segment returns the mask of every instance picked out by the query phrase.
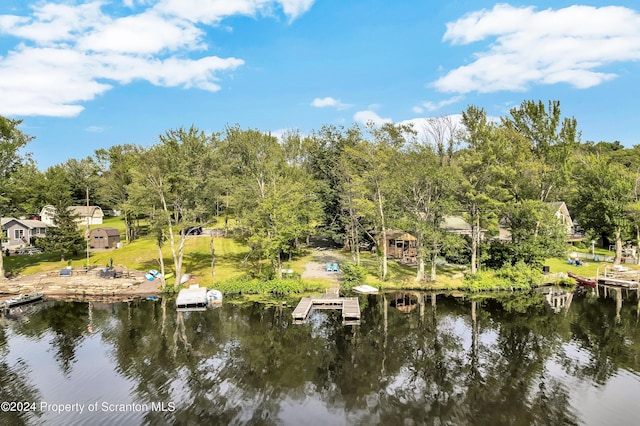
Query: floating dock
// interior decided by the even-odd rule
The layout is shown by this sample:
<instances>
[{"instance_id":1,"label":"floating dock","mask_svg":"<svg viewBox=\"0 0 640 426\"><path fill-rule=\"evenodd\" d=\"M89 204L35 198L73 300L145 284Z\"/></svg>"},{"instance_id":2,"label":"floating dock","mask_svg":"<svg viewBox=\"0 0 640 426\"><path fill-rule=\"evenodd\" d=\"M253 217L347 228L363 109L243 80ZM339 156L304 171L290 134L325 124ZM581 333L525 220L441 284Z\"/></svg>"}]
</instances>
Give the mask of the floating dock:
<instances>
[{"instance_id":1,"label":"floating dock","mask_svg":"<svg viewBox=\"0 0 640 426\"><path fill-rule=\"evenodd\" d=\"M341 297L331 298L316 298L306 297L302 298L292 314L295 323L304 323L312 309L342 309L343 324L350 325L359 323L360 319L360 310L358 298L345 298Z\"/></svg>"}]
</instances>

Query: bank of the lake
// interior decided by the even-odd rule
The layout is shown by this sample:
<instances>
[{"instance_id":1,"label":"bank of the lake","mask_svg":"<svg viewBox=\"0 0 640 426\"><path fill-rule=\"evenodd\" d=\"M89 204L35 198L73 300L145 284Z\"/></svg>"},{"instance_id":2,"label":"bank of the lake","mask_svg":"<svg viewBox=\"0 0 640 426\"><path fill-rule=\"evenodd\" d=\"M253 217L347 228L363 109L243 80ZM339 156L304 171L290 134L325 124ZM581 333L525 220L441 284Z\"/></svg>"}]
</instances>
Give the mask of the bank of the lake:
<instances>
[{"instance_id":1,"label":"bank of the lake","mask_svg":"<svg viewBox=\"0 0 640 426\"><path fill-rule=\"evenodd\" d=\"M316 292L325 290L337 281L344 287L350 287L344 280L344 266L352 261L351 254L331 246L327 247L317 246L303 250L301 254L284 263L285 279L268 283L260 273L269 270L270 265L248 259L249 248L240 241L233 238L212 238L207 235L187 237L184 249L184 271L193 278L190 282L211 288L220 286L226 293L249 293ZM13 278L0 285L0 291L4 290L13 294L34 291L39 286L49 293L97 293L130 292L146 282L142 275L151 269L160 269L157 247L151 237L142 237L118 249L106 251L95 250L90 252L88 257L81 254L71 260L62 261L55 253L45 253L29 256L11 256L5 259L5 268ZM604 262L588 262L582 266L571 265L564 259L547 259L544 264L549 266L551 274L543 275L541 268L495 271L482 271L472 278L465 267L443 263L437 265L437 277L435 281L416 282L415 278L417 271L415 266L410 266L389 260L389 277L383 281L378 278L378 259L373 253L363 252L360 257L363 271L362 282L381 289L454 290L480 291L506 289L525 289L551 283L562 283L568 271L587 277L593 277L608 264ZM93 275L79 276L70 280L57 276L60 269L68 267L81 271L87 266L96 272L111 263L121 270L130 272L136 279L118 279L108 282ZM173 265L170 249L165 245L162 250L165 265L169 272ZM211 272L211 252L210 245L213 240L215 251L215 276ZM338 264L341 271L327 271L326 264ZM141 293L163 290L145 288ZM110 218L109 226L120 223ZM170 290L175 290L169 277ZM601 259L609 253L602 252Z\"/></svg>"}]
</instances>

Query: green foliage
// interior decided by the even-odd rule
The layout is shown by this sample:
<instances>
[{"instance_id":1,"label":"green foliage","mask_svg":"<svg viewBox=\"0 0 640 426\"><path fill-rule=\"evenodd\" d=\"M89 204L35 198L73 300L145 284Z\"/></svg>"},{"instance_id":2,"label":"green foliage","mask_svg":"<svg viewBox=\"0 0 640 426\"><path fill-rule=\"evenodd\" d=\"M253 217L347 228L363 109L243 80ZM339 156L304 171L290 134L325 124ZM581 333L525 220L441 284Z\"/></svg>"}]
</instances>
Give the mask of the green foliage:
<instances>
[{"instance_id":1,"label":"green foliage","mask_svg":"<svg viewBox=\"0 0 640 426\"><path fill-rule=\"evenodd\" d=\"M467 289L471 291L481 291L499 289L530 289L536 286L542 278L542 274L538 269L532 268L523 262L518 262L514 265L506 265L496 271L484 271L473 274L466 275L464 279L464 284Z\"/></svg>"},{"instance_id":2,"label":"green foliage","mask_svg":"<svg viewBox=\"0 0 640 426\"><path fill-rule=\"evenodd\" d=\"M59 252L62 260L64 260L74 256L86 249L86 244L75 220L76 218L68 208L62 199L56 205L56 214L54 217L54 223L56 226L48 229L47 236L42 240L45 250L52 252Z\"/></svg>"},{"instance_id":3,"label":"green foliage","mask_svg":"<svg viewBox=\"0 0 640 426\"><path fill-rule=\"evenodd\" d=\"M363 266L352 263L345 263L341 265L342 270L343 278L342 288L348 290L358 285L362 284L365 280L367 275L367 271Z\"/></svg>"},{"instance_id":4,"label":"green foliage","mask_svg":"<svg viewBox=\"0 0 640 426\"><path fill-rule=\"evenodd\" d=\"M312 291L321 290L320 284L307 283L299 279L276 279L266 280L255 278L246 275L242 277L224 280L216 283L215 288L226 294L263 294L267 293L276 294L288 294L295 293L295 294Z\"/></svg>"}]
</instances>

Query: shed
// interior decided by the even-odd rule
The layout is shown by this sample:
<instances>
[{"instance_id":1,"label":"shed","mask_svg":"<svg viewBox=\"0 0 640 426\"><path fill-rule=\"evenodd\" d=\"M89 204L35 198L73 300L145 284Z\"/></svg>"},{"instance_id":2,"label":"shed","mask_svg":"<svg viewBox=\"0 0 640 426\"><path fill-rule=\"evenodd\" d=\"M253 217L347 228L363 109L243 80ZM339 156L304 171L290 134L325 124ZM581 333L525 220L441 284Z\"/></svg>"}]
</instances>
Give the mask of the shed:
<instances>
[{"instance_id":1,"label":"shed","mask_svg":"<svg viewBox=\"0 0 640 426\"><path fill-rule=\"evenodd\" d=\"M90 240L90 248L115 248L120 241L120 234L118 230L114 228L96 228L91 231L89 236Z\"/></svg>"}]
</instances>

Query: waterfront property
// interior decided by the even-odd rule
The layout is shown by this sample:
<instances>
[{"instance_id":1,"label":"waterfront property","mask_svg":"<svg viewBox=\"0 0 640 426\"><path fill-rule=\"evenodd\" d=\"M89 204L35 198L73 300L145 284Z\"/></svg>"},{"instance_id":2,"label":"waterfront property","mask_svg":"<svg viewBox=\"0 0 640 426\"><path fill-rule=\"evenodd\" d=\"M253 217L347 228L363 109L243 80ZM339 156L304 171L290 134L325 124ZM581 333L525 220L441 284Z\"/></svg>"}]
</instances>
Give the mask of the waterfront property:
<instances>
[{"instance_id":1,"label":"waterfront property","mask_svg":"<svg viewBox=\"0 0 640 426\"><path fill-rule=\"evenodd\" d=\"M47 229L51 226L39 220L30 220L11 218L2 218L0 221L1 227L7 237L7 241L2 243L2 247L10 250L14 250L20 248L25 247L29 245L32 237L42 237L46 236Z\"/></svg>"}]
</instances>

